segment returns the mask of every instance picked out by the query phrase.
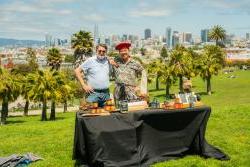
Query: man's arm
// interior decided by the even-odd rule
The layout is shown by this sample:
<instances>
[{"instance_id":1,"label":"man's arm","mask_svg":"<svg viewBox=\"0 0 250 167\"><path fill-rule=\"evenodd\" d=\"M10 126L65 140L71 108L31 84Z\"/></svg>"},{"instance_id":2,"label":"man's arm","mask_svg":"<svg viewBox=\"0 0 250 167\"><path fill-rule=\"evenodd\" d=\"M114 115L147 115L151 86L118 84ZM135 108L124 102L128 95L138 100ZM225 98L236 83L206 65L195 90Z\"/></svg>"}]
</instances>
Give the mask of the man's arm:
<instances>
[{"instance_id":1,"label":"man's arm","mask_svg":"<svg viewBox=\"0 0 250 167\"><path fill-rule=\"evenodd\" d=\"M118 66L119 68L119 66L114 59L115 58L108 57L108 60L111 65L117 68Z\"/></svg>"},{"instance_id":2,"label":"man's arm","mask_svg":"<svg viewBox=\"0 0 250 167\"><path fill-rule=\"evenodd\" d=\"M135 67L136 65L136 70L137 84L138 86L140 84L142 77L141 79L142 75L142 72L144 69L142 65L138 62L137 61Z\"/></svg>"},{"instance_id":3,"label":"man's arm","mask_svg":"<svg viewBox=\"0 0 250 167\"><path fill-rule=\"evenodd\" d=\"M118 68L119 66L114 59L115 58L109 57L108 56L109 68L109 73L111 80L114 80L115 78L115 68Z\"/></svg>"},{"instance_id":4,"label":"man's arm","mask_svg":"<svg viewBox=\"0 0 250 167\"><path fill-rule=\"evenodd\" d=\"M86 93L90 93L93 92L93 88L85 83L84 78L83 80L84 76L84 73L82 73L82 69L79 67L75 69L75 74L80 83L82 87Z\"/></svg>"}]
</instances>

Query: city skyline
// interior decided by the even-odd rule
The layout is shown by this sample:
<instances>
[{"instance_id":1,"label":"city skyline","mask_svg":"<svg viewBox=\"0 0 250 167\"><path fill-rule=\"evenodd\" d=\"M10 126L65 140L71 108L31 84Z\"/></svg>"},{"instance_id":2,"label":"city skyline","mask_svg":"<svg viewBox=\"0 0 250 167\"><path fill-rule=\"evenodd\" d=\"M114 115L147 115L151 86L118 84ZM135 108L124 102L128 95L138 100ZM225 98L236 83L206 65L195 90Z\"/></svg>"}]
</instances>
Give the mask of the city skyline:
<instances>
[{"instance_id":1,"label":"city skyline","mask_svg":"<svg viewBox=\"0 0 250 167\"><path fill-rule=\"evenodd\" d=\"M81 29L84 30L94 32L94 26L98 24L99 34L109 35L114 34L132 34L144 37L144 30L148 28L151 30L151 35L166 35L166 27L171 27L172 31L189 32L196 36L200 36L201 29L208 29L215 25L221 25L228 33L243 37L250 32L250 23L246 22L250 19L250 4L249 0L242 0L236 2L232 0L194 0L190 2L187 0L174 0L176 1L158 0L153 1L145 0L127 0L126 2L119 0L108 0L104 2L96 0L45 0L41 1L35 0L2 0L0 3L0 37L7 38L44 40L45 34L50 34L59 38L68 38L74 33Z\"/></svg>"}]
</instances>

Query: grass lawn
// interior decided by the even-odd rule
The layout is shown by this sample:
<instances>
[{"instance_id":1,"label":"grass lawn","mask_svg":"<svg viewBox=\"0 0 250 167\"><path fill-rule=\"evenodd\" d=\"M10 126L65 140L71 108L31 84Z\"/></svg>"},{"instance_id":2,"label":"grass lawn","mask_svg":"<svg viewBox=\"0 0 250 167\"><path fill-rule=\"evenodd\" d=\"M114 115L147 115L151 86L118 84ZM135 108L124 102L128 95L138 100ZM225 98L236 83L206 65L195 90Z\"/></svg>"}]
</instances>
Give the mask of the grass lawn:
<instances>
[{"instance_id":1,"label":"grass lawn","mask_svg":"<svg viewBox=\"0 0 250 167\"><path fill-rule=\"evenodd\" d=\"M210 96L204 95L205 85L203 81L199 78L192 79L195 92L201 92L202 96L202 101L206 104L212 106L212 113L207 127L206 136L207 141L211 144L218 147L231 157L231 161L220 161L212 159L204 159L198 156L188 156L184 158L160 163L153 165L155 167L171 167L175 166L192 167L220 167L225 166L240 167L250 167L250 71L237 71L233 73L237 77L233 79L226 77L233 74L222 74L213 78L212 83L213 94ZM73 166L74 162L72 159L72 152L74 128L75 113L57 114L57 120L52 122L53 121L42 122L40 121L40 116L31 116L26 118L22 117L14 117L8 118L8 124L5 126L0 126L0 156L7 156L16 153L24 154L23 153L31 152L44 158L44 160L32 164L31 166L44 167L68 167ZM156 91L153 90L153 84L149 87L152 88L150 92L151 97L156 97L163 101L164 99L164 90ZM177 86L173 86L171 89L172 93L177 92Z\"/></svg>"}]
</instances>

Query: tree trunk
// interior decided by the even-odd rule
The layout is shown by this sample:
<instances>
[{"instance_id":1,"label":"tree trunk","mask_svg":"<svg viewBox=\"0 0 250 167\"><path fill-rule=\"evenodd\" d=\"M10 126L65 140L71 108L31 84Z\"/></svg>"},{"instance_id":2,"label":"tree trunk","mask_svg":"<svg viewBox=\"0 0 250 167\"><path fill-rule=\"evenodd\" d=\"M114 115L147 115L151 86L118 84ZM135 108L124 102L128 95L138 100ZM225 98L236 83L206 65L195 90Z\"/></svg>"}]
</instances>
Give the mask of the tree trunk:
<instances>
[{"instance_id":1,"label":"tree trunk","mask_svg":"<svg viewBox=\"0 0 250 167\"><path fill-rule=\"evenodd\" d=\"M2 105L1 118L1 125L7 124L6 123L6 119L8 115L8 96L6 95L5 94L2 101Z\"/></svg>"},{"instance_id":2,"label":"tree trunk","mask_svg":"<svg viewBox=\"0 0 250 167\"><path fill-rule=\"evenodd\" d=\"M207 77L207 94L210 95L211 95L211 76Z\"/></svg>"},{"instance_id":3,"label":"tree trunk","mask_svg":"<svg viewBox=\"0 0 250 167\"><path fill-rule=\"evenodd\" d=\"M156 85L156 90L159 90L159 75L157 73L156 80L156 84L155 87Z\"/></svg>"},{"instance_id":4,"label":"tree trunk","mask_svg":"<svg viewBox=\"0 0 250 167\"><path fill-rule=\"evenodd\" d=\"M183 93L183 78L181 74L179 77L179 87L180 93Z\"/></svg>"},{"instance_id":5,"label":"tree trunk","mask_svg":"<svg viewBox=\"0 0 250 167\"><path fill-rule=\"evenodd\" d=\"M29 100L26 100L25 106L24 109L24 116L28 116L29 102Z\"/></svg>"},{"instance_id":6,"label":"tree trunk","mask_svg":"<svg viewBox=\"0 0 250 167\"><path fill-rule=\"evenodd\" d=\"M67 108L68 104L67 106L67 100L65 100L64 103L64 113L67 112Z\"/></svg>"},{"instance_id":7,"label":"tree trunk","mask_svg":"<svg viewBox=\"0 0 250 167\"><path fill-rule=\"evenodd\" d=\"M167 78L166 83L166 99L169 99L170 97L170 85L171 87L170 83L170 79L168 78Z\"/></svg>"},{"instance_id":8,"label":"tree trunk","mask_svg":"<svg viewBox=\"0 0 250 167\"><path fill-rule=\"evenodd\" d=\"M219 46L219 40L216 39L216 46Z\"/></svg>"},{"instance_id":9,"label":"tree trunk","mask_svg":"<svg viewBox=\"0 0 250 167\"><path fill-rule=\"evenodd\" d=\"M47 101L45 100L43 100L42 112L42 116L41 120L43 121L47 121Z\"/></svg>"},{"instance_id":10,"label":"tree trunk","mask_svg":"<svg viewBox=\"0 0 250 167\"><path fill-rule=\"evenodd\" d=\"M52 100L51 103L51 107L50 120L55 120L55 109L56 103L55 105L55 100Z\"/></svg>"}]
</instances>

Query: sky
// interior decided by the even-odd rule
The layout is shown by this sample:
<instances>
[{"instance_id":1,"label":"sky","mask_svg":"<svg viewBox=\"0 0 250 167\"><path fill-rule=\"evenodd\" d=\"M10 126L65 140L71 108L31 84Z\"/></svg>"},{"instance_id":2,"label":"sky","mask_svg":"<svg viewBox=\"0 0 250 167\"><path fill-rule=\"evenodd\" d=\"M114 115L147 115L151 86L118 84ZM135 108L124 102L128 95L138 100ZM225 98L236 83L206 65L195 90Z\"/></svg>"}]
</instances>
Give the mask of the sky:
<instances>
[{"instance_id":1,"label":"sky","mask_svg":"<svg viewBox=\"0 0 250 167\"><path fill-rule=\"evenodd\" d=\"M95 23L98 25L99 33L103 35L107 35L116 34L120 35L125 34L131 34L143 37L145 28L150 28L153 35L164 35L167 27L169 27L180 32L190 32L199 37L201 29L210 28L215 25L220 25L230 34L234 34L238 36L244 37L247 32L250 32L250 0L160 0L0 0L0 37L5 38L26 39L45 40L45 34L50 34L54 37L63 39L68 38L74 33L80 30L84 30L93 32Z\"/></svg>"}]
</instances>

